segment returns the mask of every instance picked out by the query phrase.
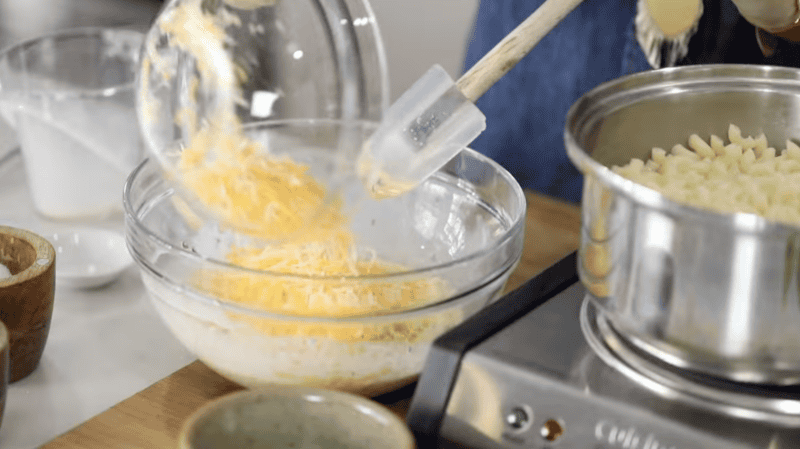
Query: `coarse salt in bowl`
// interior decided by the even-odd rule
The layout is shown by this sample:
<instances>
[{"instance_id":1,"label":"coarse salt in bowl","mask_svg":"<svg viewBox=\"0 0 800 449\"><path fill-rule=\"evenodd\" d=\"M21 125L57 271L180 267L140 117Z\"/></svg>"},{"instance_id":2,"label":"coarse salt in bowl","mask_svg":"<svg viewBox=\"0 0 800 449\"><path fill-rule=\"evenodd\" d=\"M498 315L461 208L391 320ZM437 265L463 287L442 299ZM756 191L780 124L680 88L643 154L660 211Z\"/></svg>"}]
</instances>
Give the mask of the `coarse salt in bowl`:
<instances>
[{"instance_id":1,"label":"coarse salt in bowl","mask_svg":"<svg viewBox=\"0 0 800 449\"><path fill-rule=\"evenodd\" d=\"M495 162L467 148L416 190L397 198L377 201L368 197L356 176L338 180L353 244L350 250L356 263L386 268L361 275L300 274L246 267L231 258L232 248L243 241L240 236L214 221L190 213L176 190L154 161L145 162L131 174L124 191L127 242L155 308L178 339L204 363L227 378L251 388L276 383L329 388L369 395L378 395L412 382L419 374L432 341L497 298L521 256L524 233L525 197L517 182ZM269 141L272 150L289 141L293 148L292 155L309 154L309 160L322 159L334 141L341 141L343 127L350 140L359 126L362 139L375 125L329 120L298 120L251 125L247 131L251 137ZM313 167L337 166L318 163Z\"/></svg>"}]
</instances>

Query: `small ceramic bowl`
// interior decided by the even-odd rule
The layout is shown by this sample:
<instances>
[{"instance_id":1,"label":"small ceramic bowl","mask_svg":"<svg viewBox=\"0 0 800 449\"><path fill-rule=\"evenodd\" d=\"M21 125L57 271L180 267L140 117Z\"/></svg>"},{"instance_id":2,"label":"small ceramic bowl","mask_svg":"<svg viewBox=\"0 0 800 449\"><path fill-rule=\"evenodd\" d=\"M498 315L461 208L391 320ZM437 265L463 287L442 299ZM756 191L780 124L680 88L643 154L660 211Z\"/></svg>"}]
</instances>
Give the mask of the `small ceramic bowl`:
<instances>
[{"instance_id":1,"label":"small ceramic bowl","mask_svg":"<svg viewBox=\"0 0 800 449\"><path fill-rule=\"evenodd\" d=\"M124 235L110 230L91 228L84 228L59 232L50 235L50 240L54 246L59 259L56 269L56 275L58 284L75 288L96 288L108 284L120 276L123 271L133 263L126 247Z\"/></svg>"},{"instance_id":2,"label":"small ceramic bowl","mask_svg":"<svg viewBox=\"0 0 800 449\"><path fill-rule=\"evenodd\" d=\"M322 448L381 449L413 449L415 445L412 434L400 417L378 403L354 394L316 388L275 386L237 392L222 397L207 404L194 413L186 422L180 434L178 448L183 449L238 448L257 448L274 447L300 449Z\"/></svg>"}]
</instances>

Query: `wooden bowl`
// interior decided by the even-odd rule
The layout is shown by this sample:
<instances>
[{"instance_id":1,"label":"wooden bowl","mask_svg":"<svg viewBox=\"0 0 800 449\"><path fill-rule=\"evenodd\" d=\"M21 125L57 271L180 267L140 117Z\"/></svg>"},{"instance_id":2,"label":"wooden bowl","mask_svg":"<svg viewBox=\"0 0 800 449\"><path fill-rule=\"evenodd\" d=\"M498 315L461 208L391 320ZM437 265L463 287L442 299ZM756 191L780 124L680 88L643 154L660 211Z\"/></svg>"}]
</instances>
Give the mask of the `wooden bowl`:
<instances>
[{"instance_id":1,"label":"wooden bowl","mask_svg":"<svg viewBox=\"0 0 800 449\"><path fill-rule=\"evenodd\" d=\"M0 226L0 263L6 266L11 273L10 277L0 279L0 319L8 330L10 348L9 381L14 382L27 376L37 367L43 353L49 331L53 309L55 286L55 249L45 238L26 230Z\"/></svg>"},{"instance_id":2,"label":"wooden bowl","mask_svg":"<svg viewBox=\"0 0 800 449\"><path fill-rule=\"evenodd\" d=\"M9 335L6 327L0 321L0 427L2 424L2 419L4 415L7 392L7 388L9 381Z\"/></svg>"}]
</instances>

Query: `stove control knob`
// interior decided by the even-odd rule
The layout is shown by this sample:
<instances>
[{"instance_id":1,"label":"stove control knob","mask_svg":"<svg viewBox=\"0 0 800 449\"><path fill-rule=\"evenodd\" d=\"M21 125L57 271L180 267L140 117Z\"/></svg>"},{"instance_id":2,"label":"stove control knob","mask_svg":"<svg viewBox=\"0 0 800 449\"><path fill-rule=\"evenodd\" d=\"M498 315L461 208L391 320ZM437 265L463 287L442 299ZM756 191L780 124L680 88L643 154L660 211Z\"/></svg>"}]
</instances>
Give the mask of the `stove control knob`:
<instances>
[{"instance_id":1,"label":"stove control knob","mask_svg":"<svg viewBox=\"0 0 800 449\"><path fill-rule=\"evenodd\" d=\"M559 439L564 433L564 424L560 420L552 419L548 419L544 424L540 430L541 436L549 442L553 442Z\"/></svg>"},{"instance_id":2,"label":"stove control knob","mask_svg":"<svg viewBox=\"0 0 800 449\"><path fill-rule=\"evenodd\" d=\"M505 421L512 429L517 430L521 430L526 428L530 425L532 413L525 408L521 407L514 407L506 416Z\"/></svg>"}]
</instances>

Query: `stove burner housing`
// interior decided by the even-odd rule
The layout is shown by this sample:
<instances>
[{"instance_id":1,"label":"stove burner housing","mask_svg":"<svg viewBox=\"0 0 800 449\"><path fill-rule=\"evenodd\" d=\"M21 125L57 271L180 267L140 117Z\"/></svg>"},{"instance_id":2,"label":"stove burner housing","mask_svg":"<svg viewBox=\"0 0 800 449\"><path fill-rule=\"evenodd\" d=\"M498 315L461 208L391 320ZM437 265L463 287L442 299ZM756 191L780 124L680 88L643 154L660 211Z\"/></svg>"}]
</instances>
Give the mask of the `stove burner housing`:
<instances>
[{"instance_id":1,"label":"stove burner housing","mask_svg":"<svg viewBox=\"0 0 800 449\"><path fill-rule=\"evenodd\" d=\"M725 448L742 449L779 449L800 447L800 388L794 386L777 387L735 383L675 368L649 356L619 334L597 310L576 276L574 253L435 342L417 386L407 419L417 438L420 447L464 446L478 448L522 447L542 448L647 449Z\"/></svg>"}]
</instances>

